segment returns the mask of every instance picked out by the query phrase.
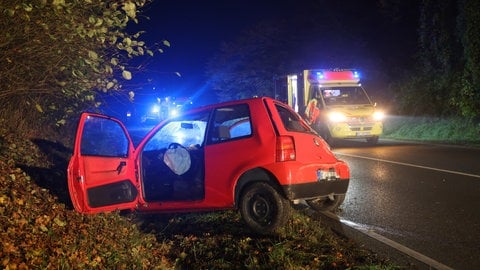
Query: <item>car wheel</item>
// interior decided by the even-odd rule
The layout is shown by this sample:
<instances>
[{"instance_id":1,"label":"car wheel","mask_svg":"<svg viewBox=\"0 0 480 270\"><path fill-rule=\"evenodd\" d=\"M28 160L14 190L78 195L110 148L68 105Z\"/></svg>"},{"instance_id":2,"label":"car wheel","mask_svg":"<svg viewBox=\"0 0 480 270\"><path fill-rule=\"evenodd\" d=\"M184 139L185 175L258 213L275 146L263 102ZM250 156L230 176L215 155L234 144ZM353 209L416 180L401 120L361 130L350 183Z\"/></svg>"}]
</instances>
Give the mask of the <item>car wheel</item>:
<instances>
[{"instance_id":1,"label":"car wheel","mask_svg":"<svg viewBox=\"0 0 480 270\"><path fill-rule=\"evenodd\" d=\"M262 234L274 234L286 224L290 216L291 208L290 202L286 199L275 189L271 185L261 182L263 183L255 183L246 187L240 200L239 209L243 219L251 229Z\"/></svg>"},{"instance_id":2,"label":"car wheel","mask_svg":"<svg viewBox=\"0 0 480 270\"><path fill-rule=\"evenodd\" d=\"M343 202L345 198L345 194L338 194L340 195L335 195L333 196L333 200L328 196L324 198L313 199L311 200L307 200L307 204L313 209L317 211L329 211L333 212L337 210L338 208Z\"/></svg>"}]
</instances>

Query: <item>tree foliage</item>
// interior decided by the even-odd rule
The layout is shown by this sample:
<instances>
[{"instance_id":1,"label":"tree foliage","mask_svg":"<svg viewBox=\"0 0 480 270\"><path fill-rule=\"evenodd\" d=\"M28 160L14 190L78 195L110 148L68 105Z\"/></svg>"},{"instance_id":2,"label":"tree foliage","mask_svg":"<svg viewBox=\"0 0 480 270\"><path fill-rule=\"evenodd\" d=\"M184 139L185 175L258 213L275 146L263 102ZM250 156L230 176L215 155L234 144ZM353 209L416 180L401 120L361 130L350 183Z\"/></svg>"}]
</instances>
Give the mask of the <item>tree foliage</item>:
<instances>
[{"instance_id":1,"label":"tree foliage","mask_svg":"<svg viewBox=\"0 0 480 270\"><path fill-rule=\"evenodd\" d=\"M392 102L392 111L414 115L459 116L475 119L480 116L480 23L480 2L476 0L414 1L385 0L381 1L352 1L340 7L335 2L313 1L305 5L294 5L284 22L257 25L241 37L225 44L208 65L207 70L212 88L216 90L220 100L234 99L256 95L277 95L283 91L273 82L273 78L304 69L341 67L361 69L370 81L365 84L376 97L383 96L385 102ZM387 84L379 80L389 80L390 92L381 87Z\"/></svg>"},{"instance_id":2,"label":"tree foliage","mask_svg":"<svg viewBox=\"0 0 480 270\"><path fill-rule=\"evenodd\" d=\"M480 86L479 82L480 66L480 27L478 23L480 19L480 3L475 0L448 0L444 1L424 0L420 6L420 14L418 37L419 50L418 57L419 65L400 80L397 88L399 105L401 112L442 116L464 116L472 119L480 115Z\"/></svg>"},{"instance_id":3,"label":"tree foliage","mask_svg":"<svg viewBox=\"0 0 480 270\"><path fill-rule=\"evenodd\" d=\"M129 64L132 58L145 55L153 55L154 51L162 48L154 46L150 48L141 38L141 32L129 34L125 29L130 22L137 22L140 9L150 0L128 0L112 1L90 0L40 0L28 1L2 0L0 7L0 26L2 30L0 38L0 95L4 106L0 113L1 117L14 117L12 120L30 122L43 116L50 117L54 115L58 121L57 125L63 124L68 114L88 107L94 108L99 106L98 93L121 91L122 80L130 80L132 76L132 68ZM162 46L169 46L166 40Z\"/></svg>"},{"instance_id":4,"label":"tree foliage","mask_svg":"<svg viewBox=\"0 0 480 270\"><path fill-rule=\"evenodd\" d=\"M274 96L274 84L275 74L282 73L282 58L285 54L285 44L278 33L278 28L267 25L262 25L262 27L250 30L233 42L223 44L218 54L212 58L207 67L207 74L210 79L209 83L216 92L219 100L223 101L228 100L233 100L257 96Z\"/></svg>"},{"instance_id":5,"label":"tree foliage","mask_svg":"<svg viewBox=\"0 0 480 270\"><path fill-rule=\"evenodd\" d=\"M453 102L459 110L462 116L475 117L480 116L480 23L480 2L473 0L465 0L460 2L464 5L461 15L460 25L462 30L462 37L463 52L465 56L465 65L463 69L463 73L461 77L460 86L458 97L452 98Z\"/></svg>"}]
</instances>

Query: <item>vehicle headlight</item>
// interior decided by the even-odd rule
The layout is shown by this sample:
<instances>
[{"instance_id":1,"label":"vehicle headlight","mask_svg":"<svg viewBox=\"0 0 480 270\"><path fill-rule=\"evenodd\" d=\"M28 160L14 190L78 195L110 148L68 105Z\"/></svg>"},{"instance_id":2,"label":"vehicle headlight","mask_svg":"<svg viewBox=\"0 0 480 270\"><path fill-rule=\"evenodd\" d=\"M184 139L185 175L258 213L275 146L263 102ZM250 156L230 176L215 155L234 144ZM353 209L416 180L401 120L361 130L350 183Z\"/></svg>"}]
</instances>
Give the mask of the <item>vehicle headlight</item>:
<instances>
[{"instance_id":1,"label":"vehicle headlight","mask_svg":"<svg viewBox=\"0 0 480 270\"><path fill-rule=\"evenodd\" d=\"M330 121L335 122L341 122L346 120L347 119L346 117L343 113L337 112L330 112L328 116Z\"/></svg>"},{"instance_id":2,"label":"vehicle headlight","mask_svg":"<svg viewBox=\"0 0 480 270\"><path fill-rule=\"evenodd\" d=\"M373 115L373 119L376 121L380 121L384 119L385 116L383 112L379 111L375 111Z\"/></svg>"}]
</instances>

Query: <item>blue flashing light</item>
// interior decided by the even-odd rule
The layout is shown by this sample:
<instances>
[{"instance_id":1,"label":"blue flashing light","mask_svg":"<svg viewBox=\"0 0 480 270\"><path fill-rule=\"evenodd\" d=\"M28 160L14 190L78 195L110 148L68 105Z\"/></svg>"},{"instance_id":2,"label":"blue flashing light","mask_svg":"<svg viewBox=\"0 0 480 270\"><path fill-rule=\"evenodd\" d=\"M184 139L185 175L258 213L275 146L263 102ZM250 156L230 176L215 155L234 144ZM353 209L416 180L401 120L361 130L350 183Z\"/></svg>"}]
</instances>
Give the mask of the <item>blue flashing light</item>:
<instances>
[{"instance_id":1,"label":"blue flashing light","mask_svg":"<svg viewBox=\"0 0 480 270\"><path fill-rule=\"evenodd\" d=\"M316 73L317 79L320 79L318 80L323 79L324 79L324 74L322 72L318 72Z\"/></svg>"},{"instance_id":2,"label":"blue flashing light","mask_svg":"<svg viewBox=\"0 0 480 270\"><path fill-rule=\"evenodd\" d=\"M353 74L354 78L360 78L360 74L356 71L354 71Z\"/></svg>"},{"instance_id":3,"label":"blue flashing light","mask_svg":"<svg viewBox=\"0 0 480 270\"><path fill-rule=\"evenodd\" d=\"M179 114L179 110L177 108L173 108L170 112L170 116L173 117L178 116Z\"/></svg>"},{"instance_id":4,"label":"blue flashing light","mask_svg":"<svg viewBox=\"0 0 480 270\"><path fill-rule=\"evenodd\" d=\"M160 111L160 107L158 105L154 105L152 108L152 113L159 113Z\"/></svg>"}]
</instances>

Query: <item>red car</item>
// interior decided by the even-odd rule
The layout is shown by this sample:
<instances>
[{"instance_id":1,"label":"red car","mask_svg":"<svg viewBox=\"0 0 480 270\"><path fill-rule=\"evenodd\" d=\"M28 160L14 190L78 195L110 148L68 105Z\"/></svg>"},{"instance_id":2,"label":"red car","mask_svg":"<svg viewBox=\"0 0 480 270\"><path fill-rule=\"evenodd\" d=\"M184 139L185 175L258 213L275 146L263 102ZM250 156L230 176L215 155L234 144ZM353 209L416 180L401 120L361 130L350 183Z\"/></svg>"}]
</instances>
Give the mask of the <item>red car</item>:
<instances>
[{"instance_id":1,"label":"red car","mask_svg":"<svg viewBox=\"0 0 480 270\"><path fill-rule=\"evenodd\" d=\"M336 158L322 138L295 112L287 105L271 98L263 97L228 102L191 110L178 117L164 121L151 130L135 148L125 127L119 120L99 114L83 113L79 121L73 155L68 166L68 183L70 196L76 211L83 213L94 213L126 209L153 212L189 212L228 209L239 209L243 219L254 231L265 234L275 233L289 218L292 203L306 203L316 210L335 210L343 201L348 188L350 173L346 163Z\"/></svg>"}]
</instances>

